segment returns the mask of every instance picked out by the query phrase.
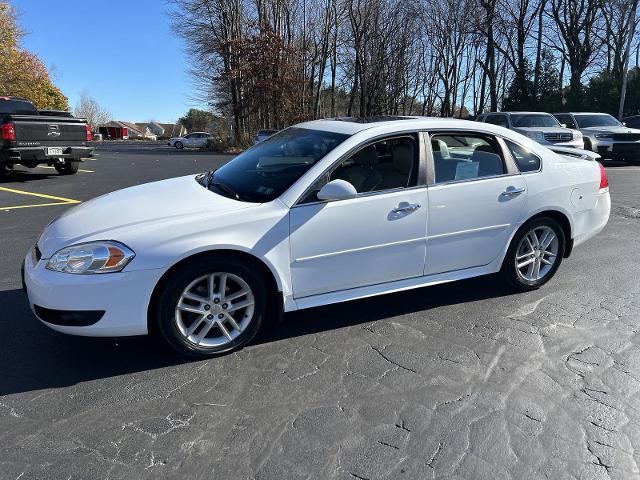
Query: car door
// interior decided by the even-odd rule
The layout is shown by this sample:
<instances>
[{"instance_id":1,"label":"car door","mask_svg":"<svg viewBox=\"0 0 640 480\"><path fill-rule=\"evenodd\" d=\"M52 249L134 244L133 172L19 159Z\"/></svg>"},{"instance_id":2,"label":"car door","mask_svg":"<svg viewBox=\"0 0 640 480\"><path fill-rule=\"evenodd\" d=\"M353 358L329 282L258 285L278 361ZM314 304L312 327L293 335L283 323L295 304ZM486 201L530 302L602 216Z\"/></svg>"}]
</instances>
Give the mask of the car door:
<instances>
[{"instance_id":1,"label":"car door","mask_svg":"<svg viewBox=\"0 0 640 480\"><path fill-rule=\"evenodd\" d=\"M527 197L526 182L498 139L490 135L460 131L431 132L430 139L429 161L430 173L427 254L424 273L428 275L487 265L501 255L515 227L522 220Z\"/></svg>"},{"instance_id":2,"label":"car door","mask_svg":"<svg viewBox=\"0 0 640 480\"><path fill-rule=\"evenodd\" d=\"M423 156L417 134L390 139L386 139L364 146L337 163L333 169L316 182L310 194L290 210L291 275L294 297L298 298L419 276L423 274L426 249L427 193L425 181ZM314 193L325 183L336 178L353 183L359 193L353 198L328 202L318 201Z\"/></svg>"}]
</instances>

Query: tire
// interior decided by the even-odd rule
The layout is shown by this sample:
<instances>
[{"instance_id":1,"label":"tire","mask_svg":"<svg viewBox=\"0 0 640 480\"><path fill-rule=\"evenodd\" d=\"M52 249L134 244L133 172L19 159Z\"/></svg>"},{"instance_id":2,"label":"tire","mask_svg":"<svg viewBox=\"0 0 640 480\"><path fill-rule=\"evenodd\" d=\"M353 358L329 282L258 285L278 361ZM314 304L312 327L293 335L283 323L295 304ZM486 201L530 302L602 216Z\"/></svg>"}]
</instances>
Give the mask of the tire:
<instances>
[{"instance_id":1,"label":"tire","mask_svg":"<svg viewBox=\"0 0 640 480\"><path fill-rule=\"evenodd\" d=\"M53 166L60 175L72 175L78 172L80 162L76 161L66 161L62 164L58 163Z\"/></svg>"},{"instance_id":2,"label":"tire","mask_svg":"<svg viewBox=\"0 0 640 480\"><path fill-rule=\"evenodd\" d=\"M180 150L184 148L184 146L182 142L178 141L174 143L175 148Z\"/></svg>"},{"instance_id":3,"label":"tire","mask_svg":"<svg viewBox=\"0 0 640 480\"><path fill-rule=\"evenodd\" d=\"M236 260L212 257L183 265L173 272L156 295L157 303L152 310L155 314L158 329L166 341L176 350L185 355L200 358L211 357L240 349L253 339L265 321L268 297L264 279L253 269ZM248 288L250 293L226 300L219 295L223 275L226 275L226 297L233 297ZM248 305L233 310L234 306L244 304ZM230 322L229 316L233 318L234 322ZM213 295L209 295L209 291L213 291ZM211 278L212 286L208 285ZM186 299L185 294L191 297Z\"/></svg>"},{"instance_id":4,"label":"tire","mask_svg":"<svg viewBox=\"0 0 640 480\"><path fill-rule=\"evenodd\" d=\"M583 140L584 145L584 149L589 151L593 151L592 143L591 142L588 138L584 137Z\"/></svg>"},{"instance_id":5,"label":"tire","mask_svg":"<svg viewBox=\"0 0 640 480\"><path fill-rule=\"evenodd\" d=\"M549 217L539 217L527 222L521 227L513 238L502 264L501 274L508 284L521 291L531 291L539 288L552 278L562 262L566 244L564 231L557 221ZM554 237L543 251L537 249L532 236L533 231L540 245L546 243L550 238L543 236L548 232L552 232ZM521 264L521 269L516 266L517 262ZM538 275L535 274L536 264L538 269ZM544 252L554 252L550 255ZM553 263L548 265L545 261Z\"/></svg>"}]
</instances>

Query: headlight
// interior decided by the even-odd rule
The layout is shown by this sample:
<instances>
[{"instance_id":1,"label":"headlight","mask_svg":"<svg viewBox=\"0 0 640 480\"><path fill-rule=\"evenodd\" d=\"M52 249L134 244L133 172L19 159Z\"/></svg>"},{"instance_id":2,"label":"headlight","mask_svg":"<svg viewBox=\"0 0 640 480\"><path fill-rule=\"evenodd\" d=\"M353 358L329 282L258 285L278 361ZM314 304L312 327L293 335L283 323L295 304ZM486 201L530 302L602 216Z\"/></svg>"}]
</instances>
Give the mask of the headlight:
<instances>
[{"instance_id":1,"label":"headlight","mask_svg":"<svg viewBox=\"0 0 640 480\"><path fill-rule=\"evenodd\" d=\"M594 134L595 138L611 138L611 134Z\"/></svg>"},{"instance_id":2,"label":"headlight","mask_svg":"<svg viewBox=\"0 0 640 480\"><path fill-rule=\"evenodd\" d=\"M526 136L536 141L544 141L544 134L541 132L526 132Z\"/></svg>"},{"instance_id":3,"label":"headlight","mask_svg":"<svg viewBox=\"0 0 640 480\"><path fill-rule=\"evenodd\" d=\"M118 242L112 241L98 241L79 244L64 248L58 251L48 260L46 268L54 271L75 274L97 274L115 272L121 271L131 260L136 254L126 246Z\"/></svg>"}]
</instances>

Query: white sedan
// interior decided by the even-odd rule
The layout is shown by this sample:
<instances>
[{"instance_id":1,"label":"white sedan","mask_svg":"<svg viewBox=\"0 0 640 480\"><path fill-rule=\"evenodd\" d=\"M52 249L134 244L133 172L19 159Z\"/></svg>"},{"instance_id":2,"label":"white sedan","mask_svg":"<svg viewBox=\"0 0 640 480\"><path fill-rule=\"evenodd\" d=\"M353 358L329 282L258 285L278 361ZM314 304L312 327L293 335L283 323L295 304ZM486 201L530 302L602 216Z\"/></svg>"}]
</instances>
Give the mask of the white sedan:
<instances>
[{"instance_id":1,"label":"white sedan","mask_svg":"<svg viewBox=\"0 0 640 480\"><path fill-rule=\"evenodd\" d=\"M517 290L534 290L549 280L575 247L600 232L609 220L610 202L606 173L598 162L562 156L513 131L489 124L447 119L392 117L373 121L341 119L306 122L287 129L248 150L216 171L150 183L114 192L69 209L48 226L24 261L24 279L31 307L38 318L53 329L70 334L94 336L126 336L158 331L180 352L196 356L209 356L237 349L249 342L267 319L285 312L499 272Z\"/></svg>"},{"instance_id":2,"label":"white sedan","mask_svg":"<svg viewBox=\"0 0 640 480\"><path fill-rule=\"evenodd\" d=\"M193 132L193 133L186 135L183 137L173 137L168 140L168 145L174 147L178 149L189 148L204 148L207 144L210 139L213 138L211 134L206 132Z\"/></svg>"}]
</instances>

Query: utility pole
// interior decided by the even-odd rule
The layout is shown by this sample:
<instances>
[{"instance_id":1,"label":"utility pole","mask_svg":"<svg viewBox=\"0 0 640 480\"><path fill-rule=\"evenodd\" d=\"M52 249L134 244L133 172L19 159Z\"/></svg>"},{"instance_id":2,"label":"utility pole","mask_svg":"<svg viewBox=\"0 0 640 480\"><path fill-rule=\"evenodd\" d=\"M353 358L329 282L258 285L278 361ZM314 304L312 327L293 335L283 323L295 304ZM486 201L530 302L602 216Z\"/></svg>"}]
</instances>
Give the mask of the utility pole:
<instances>
[{"instance_id":1,"label":"utility pole","mask_svg":"<svg viewBox=\"0 0 640 480\"><path fill-rule=\"evenodd\" d=\"M624 115L624 107L626 95L629 59L632 42L635 34L635 18L639 0L634 0L629 20L629 30L626 48L625 50L623 71L622 82L618 115L618 119L622 119Z\"/></svg>"}]
</instances>

